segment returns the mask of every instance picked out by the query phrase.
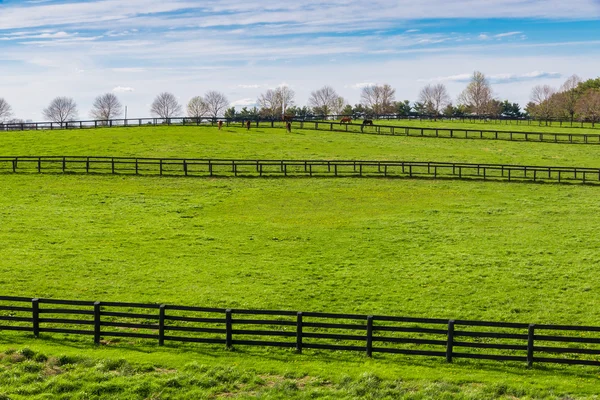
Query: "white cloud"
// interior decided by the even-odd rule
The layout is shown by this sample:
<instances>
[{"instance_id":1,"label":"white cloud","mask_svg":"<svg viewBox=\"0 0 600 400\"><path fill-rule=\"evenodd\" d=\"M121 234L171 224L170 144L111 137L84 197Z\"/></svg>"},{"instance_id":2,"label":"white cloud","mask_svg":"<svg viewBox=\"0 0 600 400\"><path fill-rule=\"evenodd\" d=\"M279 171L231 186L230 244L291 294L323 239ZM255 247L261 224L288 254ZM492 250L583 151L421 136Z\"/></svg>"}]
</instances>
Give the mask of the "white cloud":
<instances>
[{"instance_id":1,"label":"white cloud","mask_svg":"<svg viewBox=\"0 0 600 400\"><path fill-rule=\"evenodd\" d=\"M359 82L361 83L356 83L345 87L349 87L355 89L361 89L367 87L376 85L376 83L372 82Z\"/></svg>"},{"instance_id":2,"label":"white cloud","mask_svg":"<svg viewBox=\"0 0 600 400\"><path fill-rule=\"evenodd\" d=\"M235 107L243 107L254 106L256 103L256 99L250 98L243 98L245 99L241 99L231 102L230 106Z\"/></svg>"},{"instance_id":3,"label":"white cloud","mask_svg":"<svg viewBox=\"0 0 600 400\"><path fill-rule=\"evenodd\" d=\"M513 36L522 34L522 32L518 31L514 31L512 32L507 32L494 35L494 38L500 38Z\"/></svg>"},{"instance_id":4,"label":"white cloud","mask_svg":"<svg viewBox=\"0 0 600 400\"><path fill-rule=\"evenodd\" d=\"M516 74L507 73L493 74L486 76L491 83L496 83L498 84L514 82L530 81L542 79L548 79L561 78L563 75L557 72L534 71L526 73ZM427 79L419 79L420 82L469 82L472 76L472 72L448 76L443 76Z\"/></svg>"},{"instance_id":5,"label":"white cloud","mask_svg":"<svg viewBox=\"0 0 600 400\"><path fill-rule=\"evenodd\" d=\"M112 89L113 92L119 93L134 92L135 90L135 89L131 87L126 87L118 86Z\"/></svg>"},{"instance_id":6,"label":"white cloud","mask_svg":"<svg viewBox=\"0 0 600 400\"><path fill-rule=\"evenodd\" d=\"M477 37L481 40L488 40L490 37L486 34L481 34Z\"/></svg>"},{"instance_id":7,"label":"white cloud","mask_svg":"<svg viewBox=\"0 0 600 400\"><path fill-rule=\"evenodd\" d=\"M255 84L241 84L237 85L238 88L247 89L256 89L261 87L263 85Z\"/></svg>"}]
</instances>

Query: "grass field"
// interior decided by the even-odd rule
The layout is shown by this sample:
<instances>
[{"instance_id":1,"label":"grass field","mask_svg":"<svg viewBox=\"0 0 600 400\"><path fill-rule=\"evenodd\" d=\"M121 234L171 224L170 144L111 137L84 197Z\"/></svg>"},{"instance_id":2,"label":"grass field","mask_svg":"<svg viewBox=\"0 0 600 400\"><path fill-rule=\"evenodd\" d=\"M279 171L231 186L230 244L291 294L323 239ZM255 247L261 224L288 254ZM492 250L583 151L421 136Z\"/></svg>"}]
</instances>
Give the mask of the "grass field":
<instances>
[{"instance_id":1,"label":"grass field","mask_svg":"<svg viewBox=\"0 0 600 400\"><path fill-rule=\"evenodd\" d=\"M341 178L337 179L189 179L181 178L0 174L0 284L3 294L61 298L142 301L222 307L291 309L527 322L600 325L600 281L595 274L600 260L600 216L597 211L598 187L454 181ZM449 366L441 360L379 355L371 361L358 354L308 351L300 356L284 350L238 349L232 352L212 346L175 346L162 349L143 342L93 348L89 339L46 337L39 341L22 334L1 334L0 398L13 398L177 398L229 396L275 398L560 398L592 396L600 390L597 368L538 366L529 371L521 364L461 361ZM599 166L594 146L391 137L305 131L287 136L279 131L219 131L211 128L130 128L113 130L7 133L0 139L2 154L130 155L247 158L341 158L420 159L499 162Z\"/></svg>"},{"instance_id":2,"label":"grass field","mask_svg":"<svg viewBox=\"0 0 600 400\"><path fill-rule=\"evenodd\" d=\"M4 132L2 136L0 151L3 155L70 155L164 157L242 158L259 159L339 159L431 161L528 164L535 165L600 167L599 146L594 145L539 143L529 143L473 139L450 139L378 136L339 132L327 132L308 130L296 130L291 134L286 134L283 129L259 128L248 132L240 128L227 128L221 131L211 127L144 127L140 128L120 128L91 130Z\"/></svg>"}]
</instances>

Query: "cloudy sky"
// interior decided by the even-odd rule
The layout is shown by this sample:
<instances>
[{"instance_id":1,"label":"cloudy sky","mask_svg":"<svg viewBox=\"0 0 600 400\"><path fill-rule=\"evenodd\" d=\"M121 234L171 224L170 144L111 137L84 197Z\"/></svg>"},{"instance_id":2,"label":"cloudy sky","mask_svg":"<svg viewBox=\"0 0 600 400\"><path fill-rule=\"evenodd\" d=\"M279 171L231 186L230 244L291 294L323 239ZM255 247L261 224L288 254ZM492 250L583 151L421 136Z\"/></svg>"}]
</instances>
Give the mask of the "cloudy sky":
<instances>
[{"instance_id":1,"label":"cloudy sky","mask_svg":"<svg viewBox=\"0 0 600 400\"><path fill-rule=\"evenodd\" d=\"M539 84L558 86L572 73L587 78L600 77L600 0L420 0L306 0L294 2L278 0L89 0L0 0L0 95L12 105L16 117L40 121L43 108L56 96L71 96L78 102L80 118L88 118L90 106L95 96L107 92L116 92L129 110L128 117L146 117L154 96L163 91L173 92L182 103L209 90L225 92L233 106L253 106L258 94L284 83L296 91L296 103L305 104L311 91L329 83L352 104L358 103L361 86L374 83L388 83L395 87L397 100L415 100L421 87L430 82L444 82L455 99L471 73L479 69L491 79L497 97L526 104L532 87Z\"/></svg>"}]
</instances>

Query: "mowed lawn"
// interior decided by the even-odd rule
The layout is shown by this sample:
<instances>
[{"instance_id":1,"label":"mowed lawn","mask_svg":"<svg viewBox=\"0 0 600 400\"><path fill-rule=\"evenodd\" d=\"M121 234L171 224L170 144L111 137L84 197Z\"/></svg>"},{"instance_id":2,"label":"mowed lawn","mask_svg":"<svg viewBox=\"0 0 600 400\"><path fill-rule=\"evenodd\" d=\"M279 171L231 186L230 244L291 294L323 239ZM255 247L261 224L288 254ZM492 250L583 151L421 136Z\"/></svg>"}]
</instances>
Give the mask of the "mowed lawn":
<instances>
[{"instance_id":1,"label":"mowed lawn","mask_svg":"<svg viewBox=\"0 0 600 400\"><path fill-rule=\"evenodd\" d=\"M0 196L0 280L5 294L61 298L119 300L239 308L260 308L368 313L447 318L599 325L600 280L596 275L600 262L600 218L597 187L452 181L364 179L356 178L222 179L47 175L3 175Z\"/></svg>"},{"instance_id":2,"label":"mowed lawn","mask_svg":"<svg viewBox=\"0 0 600 400\"><path fill-rule=\"evenodd\" d=\"M430 161L527 164L531 165L600 167L600 146L594 145L514 142L491 140L468 139L420 138L411 137L367 135L352 133L306 130L295 130L290 134L281 129L261 128L247 131L238 127L229 127L219 131L214 127L154 127L48 131L2 132L0 139L0 155L49 155L170 157L273 159L341 159Z\"/></svg>"}]
</instances>

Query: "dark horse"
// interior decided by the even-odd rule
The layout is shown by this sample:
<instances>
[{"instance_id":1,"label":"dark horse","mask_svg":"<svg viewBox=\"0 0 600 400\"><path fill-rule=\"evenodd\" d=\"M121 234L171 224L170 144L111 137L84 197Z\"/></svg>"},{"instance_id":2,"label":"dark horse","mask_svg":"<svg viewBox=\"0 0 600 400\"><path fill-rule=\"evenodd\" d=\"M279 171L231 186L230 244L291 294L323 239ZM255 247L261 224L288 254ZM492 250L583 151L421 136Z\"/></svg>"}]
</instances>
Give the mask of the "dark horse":
<instances>
[{"instance_id":1,"label":"dark horse","mask_svg":"<svg viewBox=\"0 0 600 400\"><path fill-rule=\"evenodd\" d=\"M250 130L251 125L251 121L249 120L246 121L246 126L247 130Z\"/></svg>"},{"instance_id":2,"label":"dark horse","mask_svg":"<svg viewBox=\"0 0 600 400\"><path fill-rule=\"evenodd\" d=\"M361 131L363 130L365 126L373 126L373 120L369 119L364 119L361 126Z\"/></svg>"}]
</instances>

